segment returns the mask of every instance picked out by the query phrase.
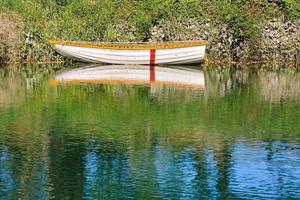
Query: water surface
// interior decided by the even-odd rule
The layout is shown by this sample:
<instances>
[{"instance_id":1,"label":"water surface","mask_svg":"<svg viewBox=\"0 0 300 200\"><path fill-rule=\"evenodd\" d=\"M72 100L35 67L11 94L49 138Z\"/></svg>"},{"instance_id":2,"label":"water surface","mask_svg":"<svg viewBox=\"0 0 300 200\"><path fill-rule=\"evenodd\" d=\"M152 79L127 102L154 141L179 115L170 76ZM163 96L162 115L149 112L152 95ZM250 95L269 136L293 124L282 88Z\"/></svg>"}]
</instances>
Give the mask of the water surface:
<instances>
[{"instance_id":1,"label":"water surface","mask_svg":"<svg viewBox=\"0 0 300 200\"><path fill-rule=\"evenodd\" d=\"M33 66L29 67L8 67L0 70L0 199L199 199L203 198L210 199L300 199L300 74L296 72L266 72L262 70L217 70L201 71L199 67L174 66L164 69L145 67L139 69L128 67L126 72L119 66L112 67L86 66L82 68L67 68L57 71L57 67L49 66ZM105 77L98 70L105 70Z\"/></svg>"}]
</instances>

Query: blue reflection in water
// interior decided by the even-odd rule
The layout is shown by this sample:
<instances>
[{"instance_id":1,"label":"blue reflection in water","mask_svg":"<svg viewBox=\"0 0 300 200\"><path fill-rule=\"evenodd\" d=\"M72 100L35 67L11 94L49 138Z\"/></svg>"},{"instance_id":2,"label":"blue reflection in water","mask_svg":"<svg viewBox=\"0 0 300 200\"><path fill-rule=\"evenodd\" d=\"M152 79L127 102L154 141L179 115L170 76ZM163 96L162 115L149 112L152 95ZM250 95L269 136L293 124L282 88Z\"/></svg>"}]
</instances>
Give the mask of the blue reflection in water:
<instances>
[{"instance_id":1,"label":"blue reflection in water","mask_svg":"<svg viewBox=\"0 0 300 200\"><path fill-rule=\"evenodd\" d=\"M25 168L23 170L21 166L16 166L13 162L15 158L11 157L12 154L6 146L3 147L0 154L0 199L18 199L19 194L22 198L29 199L48 199L49 197L50 185L48 184L47 169L46 170L47 165L45 160L39 160L37 167L37 169L33 168L31 170L31 166L27 166L30 168L23 167ZM19 176L23 176L21 180ZM20 164L23 162L21 160Z\"/></svg>"},{"instance_id":2,"label":"blue reflection in water","mask_svg":"<svg viewBox=\"0 0 300 200\"><path fill-rule=\"evenodd\" d=\"M260 198L275 198L279 196L292 197L300 197L300 153L299 149L300 145L279 142L246 144L245 142L237 142L232 153L233 162L233 166L231 170L232 176L230 183L230 189L236 196L241 198L246 196Z\"/></svg>"},{"instance_id":3,"label":"blue reflection in water","mask_svg":"<svg viewBox=\"0 0 300 200\"><path fill-rule=\"evenodd\" d=\"M157 143L149 149L140 150L129 157L127 153L107 154L101 154L90 148L85 157L85 197L89 199L102 197L103 198L132 197L137 198L141 197L170 199L174 198L179 199L198 199L204 196L208 196L212 199L224 197L233 198L245 198L249 199L258 198L277 198L278 196L295 198L300 196L300 178L300 156L299 145L293 145L293 152L285 147L278 152L271 152L268 148L269 144L265 143L249 145L243 142L237 142L231 150L231 154L230 167L224 172L222 168L222 164L217 155L220 152L209 149L198 149L192 145L179 150L172 149L172 146L161 146ZM273 146L283 145L278 142ZM227 186L222 184L228 182ZM273 158L269 157L270 152Z\"/></svg>"},{"instance_id":4,"label":"blue reflection in water","mask_svg":"<svg viewBox=\"0 0 300 200\"><path fill-rule=\"evenodd\" d=\"M13 195L13 191L15 187L15 183L13 178L12 171L9 161L9 155L8 148L7 146L3 146L0 153L0 194L0 198L3 199L12 199L16 197Z\"/></svg>"},{"instance_id":5,"label":"blue reflection in water","mask_svg":"<svg viewBox=\"0 0 300 200\"><path fill-rule=\"evenodd\" d=\"M85 176L84 185L84 199L112 199L125 198L133 195L133 189L129 172L128 160L128 156L126 152L107 152L100 146L95 147L91 147L92 145L88 147L84 160L84 178Z\"/></svg>"},{"instance_id":6,"label":"blue reflection in water","mask_svg":"<svg viewBox=\"0 0 300 200\"><path fill-rule=\"evenodd\" d=\"M161 148L156 148L156 151L154 153L154 159L155 167L157 171L157 176L160 192L160 196L170 197L175 194L179 198L187 198L191 199L197 193L196 189L193 185L193 181L196 177L195 161L192 154L192 149L187 148L183 149L181 153L171 152L167 149Z\"/></svg>"},{"instance_id":7,"label":"blue reflection in water","mask_svg":"<svg viewBox=\"0 0 300 200\"><path fill-rule=\"evenodd\" d=\"M85 157L85 173L84 171L85 177L84 192L86 197L90 197L90 198L94 195L94 191L96 187L97 189L98 178L97 174L98 168L98 164L97 155L95 152L91 151L89 153L88 151Z\"/></svg>"}]
</instances>

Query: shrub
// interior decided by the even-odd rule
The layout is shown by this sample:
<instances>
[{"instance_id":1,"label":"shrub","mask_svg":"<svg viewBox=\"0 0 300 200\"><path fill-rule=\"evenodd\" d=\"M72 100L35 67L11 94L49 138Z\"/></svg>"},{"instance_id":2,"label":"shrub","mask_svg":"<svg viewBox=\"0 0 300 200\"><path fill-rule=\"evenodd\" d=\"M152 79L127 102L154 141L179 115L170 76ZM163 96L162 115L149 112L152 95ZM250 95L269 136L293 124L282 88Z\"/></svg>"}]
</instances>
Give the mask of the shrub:
<instances>
[{"instance_id":1,"label":"shrub","mask_svg":"<svg viewBox=\"0 0 300 200\"><path fill-rule=\"evenodd\" d=\"M300 1L298 0L282 0L281 2L283 6L283 10L284 10L288 18L292 20L296 20L300 18Z\"/></svg>"},{"instance_id":2,"label":"shrub","mask_svg":"<svg viewBox=\"0 0 300 200\"><path fill-rule=\"evenodd\" d=\"M21 45L20 27L22 22L20 16L12 12L9 12L5 10L0 8L0 63L3 62L14 61L18 60L19 51L20 43Z\"/></svg>"}]
</instances>

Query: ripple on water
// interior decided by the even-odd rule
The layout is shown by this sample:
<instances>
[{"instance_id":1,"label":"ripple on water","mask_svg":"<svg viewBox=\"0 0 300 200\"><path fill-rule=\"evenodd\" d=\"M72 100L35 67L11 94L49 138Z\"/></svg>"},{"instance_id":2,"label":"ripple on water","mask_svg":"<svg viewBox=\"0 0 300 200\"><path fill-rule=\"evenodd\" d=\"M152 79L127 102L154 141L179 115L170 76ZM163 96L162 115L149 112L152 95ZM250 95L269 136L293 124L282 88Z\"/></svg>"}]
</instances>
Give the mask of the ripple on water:
<instances>
[{"instance_id":1,"label":"ripple on water","mask_svg":"<svg viewBox=\"0 0 300 200\"><path fill-rule=\"evenodd\" d=\"M16 70L0 84L1 95L0 108L0 199L156 199L201 199L205 196L209 199L277 199L300 198L300 135L299 74L286 74L282 72L274 74L238 70L234 71L209 71L203 72L196 68L203 79L200 84L206 84L198 90L182 87L151 84L97 84L85 83L52 85L42 76L33 72L29 75L36 77L34 87L26 87L28 74ZM181 70L187 67L181 66Z\"/></svg>"}]
</instances>

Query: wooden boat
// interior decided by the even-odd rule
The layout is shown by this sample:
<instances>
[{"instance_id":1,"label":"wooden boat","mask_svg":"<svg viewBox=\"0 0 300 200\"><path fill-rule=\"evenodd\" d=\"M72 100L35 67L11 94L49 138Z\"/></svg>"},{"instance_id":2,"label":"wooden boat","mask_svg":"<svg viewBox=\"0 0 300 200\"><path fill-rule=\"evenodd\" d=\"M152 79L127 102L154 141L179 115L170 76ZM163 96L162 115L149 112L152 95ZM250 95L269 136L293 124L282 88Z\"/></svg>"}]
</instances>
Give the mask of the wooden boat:
<instances>
[{"instance_id":1,"label":"wooden boat","mask_svg":"<svg viewBox=\"0 0 300 200\"><path fill-rule=\"evenodd\" d=\"M56 84L80 84L84 83L101 84L129 84L158 85L171 86L198 89L202 89L205 87L205 83L204 74L202 70L190 67L178 67L174 66L162 67L155 66L137 65L98 65L94 65L72 69L73 70L64 71L56 75L50 82Z\"/></svg>"},{"instance_id":2,"label":"wooden boat","mask_svg":"<svg viewBox=\"0 0 300 200\"><path fill-rule=\"evenodd\" d=\"M120 64L135 64L139 65L152 64L184 64L201 63L204 58L207 42L199 41L170 42L150 43L111 43L89 42L82 42L66 41L52 40L48 42L54 46L55 50L62 55L74 60L85 62L99 63Z\"/></svg>"}]
</instances>

